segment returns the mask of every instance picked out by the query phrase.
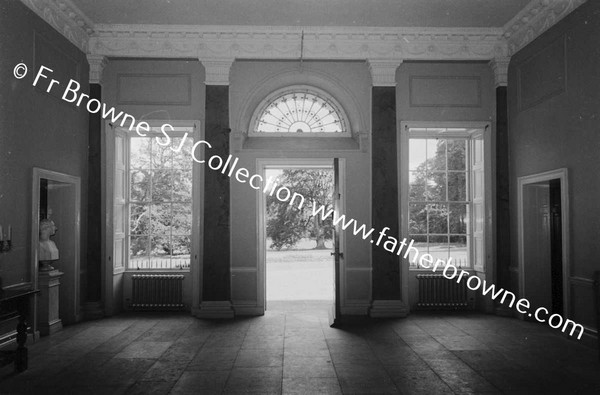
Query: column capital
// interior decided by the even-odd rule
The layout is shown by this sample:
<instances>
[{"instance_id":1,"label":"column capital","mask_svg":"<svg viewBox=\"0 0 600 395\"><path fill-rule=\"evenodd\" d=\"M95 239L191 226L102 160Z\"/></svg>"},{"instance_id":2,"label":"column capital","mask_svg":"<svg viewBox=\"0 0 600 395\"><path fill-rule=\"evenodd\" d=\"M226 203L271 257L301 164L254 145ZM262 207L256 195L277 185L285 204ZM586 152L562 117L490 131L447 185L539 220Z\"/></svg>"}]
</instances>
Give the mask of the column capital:
<instances>
[{"instance_id":1,"label":"column capital","mask_svg":"<svg viewBox=\"0 0 600 395\"><path fill-rule=\"evenodd\" d=\"M383 60L369 59L368 62L369 68L372 78L372 82L373 86L381 86L396 87L396 72L397 68L402 64L402 60Z\"/></svg>"},{"instance_id":2,"label":"column capital","mask_svg":"<svg viewBox=\"0 0 600 395\"><path fill-rule=\"evenodd\" d=\"M102 55L86 54L89 65L89 83L101 84L103 70L108 63L108 58Z\"/></svg>"},{"instance_id":3,"label":"column capital","mask_svg":"<svg viewBox=\"0 0 600 395\"><path fill-rule=\"evenodd\" d=\"M508 74L508 68L510 60L510 57L496 57L489 62L491 68L494 74L494 80L496 88L502 86L507 86Z\"/></svg>"},{"instance_id":4,"label":"column capital","mask_svg":"<svg viewBox=\"0 0 600 395\"><path fill-rule=\"evenodd\" d=\"M229 85L229 79L230 69L234 59L200 60L205 69L205 85Z\"/></svg>"}]
</instances>

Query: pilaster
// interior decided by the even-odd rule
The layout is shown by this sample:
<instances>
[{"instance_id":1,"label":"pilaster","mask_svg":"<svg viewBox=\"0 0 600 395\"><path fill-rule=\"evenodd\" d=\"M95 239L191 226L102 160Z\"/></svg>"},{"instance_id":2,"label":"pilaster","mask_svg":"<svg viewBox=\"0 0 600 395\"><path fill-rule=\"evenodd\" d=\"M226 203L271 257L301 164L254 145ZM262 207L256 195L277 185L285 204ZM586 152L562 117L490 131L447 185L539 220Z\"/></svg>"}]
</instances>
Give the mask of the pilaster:
<instances>
[{"instance_id":1,"label":"pilaster","mask_svg":"<svg viewBox=\"0 0 600 395\"><path fill-rule=\"evenodd\" d=\"M503 57L497 58L492 59L489 63L492 70L494 74L494 80L496 88L501 86L506 87L508 78L508 70L510 59L509 57Z\"/></svg>"},{"instance_id":2,"label":"pilaster","mask_svg":"<svg viewBox=\"0 0 600 395\"><path fill-rule=\"evenodd\" d=\"M220 60L200 60L205 69L205 85L222 85L226 86L229 85L229 79L230 69L234 59L224 59Z\"/></svg>"},{"instance_id":3,"label":"pilaster","mask_svg":"<svg viewBox=\"0 0 600 395\"><path fill-rule=\"evenodd\" d=\"M396 87L396 71L402 62L403 61L376 60L372 60L368 60L370 74L371 72L373 86L380 87Z\"/></svg>"},{"instance_id":4,"label":"pilaster","mask_svg":"<svg viewBox=\"0 0 600 395\"><path fill-rule=\"evenodd\" d=\"M95 84L102 84L102 76L103 70L108 63L108 60L106 56L100 55L87 54L87 59L90 67L89 76L89 82Z\"/></svg>"}]
</instances>

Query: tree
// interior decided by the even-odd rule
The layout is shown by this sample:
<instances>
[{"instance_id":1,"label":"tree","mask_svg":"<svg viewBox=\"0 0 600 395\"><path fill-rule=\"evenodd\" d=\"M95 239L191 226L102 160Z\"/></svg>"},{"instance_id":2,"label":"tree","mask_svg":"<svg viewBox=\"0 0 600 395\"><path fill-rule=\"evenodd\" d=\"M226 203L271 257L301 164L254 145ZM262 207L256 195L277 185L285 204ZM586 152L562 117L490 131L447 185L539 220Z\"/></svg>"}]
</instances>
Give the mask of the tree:
<instances>
[{"instance_id":1,"label":"tree","mask_svg":"<svg viewBox=\"0 0 600 395\"><path fill-rule=\"evenodd\" d=\"M280 249L284 247L288 248L293 246L304 237L310 237L316 241L315 249L326 249L325 241L333 238L333 225L330 217L324 220L319 216L312 216L313 201L318 207L325 206L325 213L332 208L333 200L333 175L331 170L291 169L285 169L281 175L276 180L278 187L285 186L293 193L297 193L305 197L305 204L300 208L295 204L290 205L289 202L282 202L275 196L267 195L267 235L272 241L271 248Z\"/></svg>"}]
</instances>

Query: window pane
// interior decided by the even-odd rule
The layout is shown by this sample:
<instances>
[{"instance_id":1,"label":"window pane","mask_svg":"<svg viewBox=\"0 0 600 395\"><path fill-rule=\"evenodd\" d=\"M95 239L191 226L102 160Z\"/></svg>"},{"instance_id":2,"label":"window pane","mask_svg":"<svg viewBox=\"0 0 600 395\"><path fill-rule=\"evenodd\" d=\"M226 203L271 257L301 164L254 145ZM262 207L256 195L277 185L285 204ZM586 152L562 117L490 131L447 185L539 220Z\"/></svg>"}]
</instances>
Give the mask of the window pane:
<instances>
[{"instance_id":1,"label":"window pane","mask_svg":"<svg viewBox=\"0 0 600 395\"><path fill-rule=\"evenodd\" d=\"M426 151L427 139L409 139L409 170L416 170L420 167L424 167L426 159Z\"/></svg>"},{"instance_id":2,"label":"window pane","mask_svg":"<svg viewBox=\"0 0 600 395\"><path fill-rule=\"evenodd\" d=\"M149 260L148 245L148 237L144 236L142 237L130 237L129 250L130 250L129 267L132 268L143 268L147 265Z\"/></svg>"},{"instance_id":3,"label":"window pane","mask_svg":"<svg viewBox=\"0 0 600 395\"><path fill-rule=\"evenodd\" d=\"M427 210L425 204L410 204L409 209L409 232L412 234L427 234Z\"/></svg>"},{"instance_id":4,"label":"window pane","mask_svg":"<svg viewBox=\"0 0 600 395\"><path fill-rule=\"evenodd\" d=\"M168 170L154 170L152 173L152 201L159 202L170 201L172 200L173 180L173 175L172 171Z\"/></svg>"},{"instance_id":5,"label":"window pane","mask_svg":"<svg viewBox=\"0 0 600 395\"><path fill-rule=\"evenodd\" d=\"M428 252L428 248L427 237L426 235L411 235L408 237L414 241L413 246L418 250L420 255ZM409 262L412 267L416 267L418 265L413 263L416 253L412 250L411 250L408 257ZM410 239L409 242L410 244ZM418 259L417 262L418 264Z\"/></svg>"},{"instance_id":6,"label":"window pane","mask_svg":"<svg viewBox=\"0 0 600 395\"><path fill-rule=\"evenodd\" d=\"M448 201L466 201L466 173L462 172L448 172Z\"/></svg>"},{"instance_id":7,"label":"window pane","mask_svg":"<svg viewBox=\"0 0 600 395\"><path fill-rule=\"evenodd\" d=\"M467 226L468 222L467 215L467 204L450 204L449 206L450 212L449 217L450 227L449 232L453 234L467 234Z\"/></svg>"},{"instance_id":8,"label":"window pane","mask_svg":"<svg viewBox=\"0 0 600 395\"><path fill-rule=\"evenodd\" d=\"M169 241L169 235L160 235L151 237L150 254L150 267L159 269L170 268L170 255L171 247Z\"/></svg>"},{"instance_id":9,"label":"window pane","mask_svg":"<svg viewBox=\"0 0 600 395\"><path fill-rule=\"evenodd\" d=\"M447 140L448 152L448 170L466 170L466 161L465 157L466 147L466 140Z\"/></svg>"},{"instance_id":10,"label":"window pane","mask_svg":"<svg viewBox=\"0 0 600 395\"><path fill-rule=\"evenodd\" d=\"M433 171L446 171L446 140L440 139L427 139L427 158L428 168Z\"/></svg>"},{"instance_id":11,"label":"window pane","mask_svg":"<svg viewBox=\"0 0 600 395\"><path fill-rule=\"evenodd\" d=\"M458 267L468 267L469 263L467 249L467 236L450 236L450 255L452 258L454 265Z\"/></svg>"},{"instance_id":12,"label":"window pane","mask_svg":"<svg viewBox=\"0 0 600 395\"><path fill-rule=\"evenodd\" d=\"M151 146L150 139L134 137L130 139L130 168L141 168L148 169L150 168Z\"/></svg>"},{"instance_id":13,"label":"window pane","mask_svg":"<svg viewBox=\"0 0 600 395\"><path fill-rule=\"evenodd\" d=\"M149 214L150 205L134 204L130 204L130 219L129 234L134 235L147 235L151 233L150 212Z\"/></svg>"},{"instance_id":14,"label":"window pane","mask_svg":"<svg viewBox=\"0 0 600 395\"><path fill-rule=\"evenodd\" d=\"M153 204L151 207L151 214L152 220L153 234L158 235L170 235L172 220L171 203L166 203L164 204Z\"/></svg>"},{"instance_id":15,"label":"window pane","mask_svg":"<svg viewBox=\"0 0 600 395\"><path fill-rule=\"evenodd\" d=\"M171 262L173 268L189 268L190 263L191 245L191 238L188 234L184 236L172 236L172 243L173 244L172 251L172 255Z\"/></svg>"},{"instance_id":16,"label":"window pane","mask_svg":"<svg viewBox=\"0 0 600 395\"><path fill-rule=\"evenodd\" d=\"M172 161L173 156L172 143L166 146L160 145L156 138L152 138L152 167L155 169L161 169L170 168L173 166ZM161 144L166 143L166 139L164 140L159 140Z\"/></svg>"},{"instance_id":17,"label":"window pane","mask_svg":"<svg viewBox=\"0 0 600 395\"><path fill-rule=\"evenodd\" d=\"M172 228L172 233L178 235L186 235L191 234L191 227L192 209L191 204L180 204L174 203L172 206L172 220L171 224Z\"/></svg>"},{"instance_id":18,"label":"window pane","mask_svg":"<svg viewBox=\"0 0 600 395\"><path fill-rule=\"evenodd\" d=\"M429 253L435 260L440 259L446 261L448 258L448 236L441 236L429 236L429 241L428 245L429 249Z\"/></svg>"},{"instance_id":19,"label":"window pane","mask_svg":"<svg viewBox=\"0 0 600 395\"><path fill-rule=\"evenodd\" d=\"M448 205L444 204L428 204L429 226L428 230L430 234L448 234Z\"/></svg>"},{"instance_id":20,"label":"window pane","mask_svg":"<svg viewBox=\"0 0 600 395\"><path fill-rule=\"evenodd\" d=\"M446 179L447 177L445 172L435 172L429 174L428 178L427 187L427 200L440 201L447 201L446 190Z\"/></svg>"},{"instance_id":21,"label":"window pane","mask_svg":"<svg viewBox=\"0 0 600 395\"><path fill-rule=\"evenodd\" d=\"M148 170L132 170L130 178L130 186L131 192L130 199L133 201L148 201L151 199L150 192L150 176Z\"/></svg>"},{"instance_id":22,"label":"window pane","mask_svg":"<svg viewBox=\"0 0 600 395\"><path fill-rule=\"evenodd\" d=\"M185 140L179 152L173 152L173 168L178 169L189 169L191 172L193 161L193 159L191 155L194 141L188 136ZM183 138L172 138L172 145L173 149L179 149ZM197 156L199 159L200 150L200 146L197 149Z\"/></svg>"},{"instance_id":23,"label":"window pane","mask_svg":"<svg viewBox=\"0 0 600 395\"><path fill-rule=\"evenodd\" d=\"M192 172L191 168L188 170L177 170L172 172L172 201L187 202L191 202L192 198Z\"/></svg>"},{"instance_id":24,"label":"window pane","mask_svg":"<svg viewBox=\"0 0 600 395\"><path fill-rule=\"evenodd\" d=\"M409 197L411 201L426 201L426 191L427 189L425 172L419 172L411 171L410 174Z\"/></svg>"}]
</instances>

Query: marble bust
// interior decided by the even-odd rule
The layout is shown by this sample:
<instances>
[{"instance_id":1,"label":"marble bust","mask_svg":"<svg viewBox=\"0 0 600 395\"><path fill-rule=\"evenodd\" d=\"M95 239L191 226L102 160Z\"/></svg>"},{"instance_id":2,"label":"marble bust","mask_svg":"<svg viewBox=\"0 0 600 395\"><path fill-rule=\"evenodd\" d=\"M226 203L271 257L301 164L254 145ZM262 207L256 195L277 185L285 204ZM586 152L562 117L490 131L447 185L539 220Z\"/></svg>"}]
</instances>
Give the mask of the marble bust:
<instances>
[{"instance_id":1,"label":"marble bust","mask_svg":"<svg viewBox=\"0 0 600 395\"><path fill-rule=\"evenodd\" d=\"M59 251L54 241L50 240L50 236L55 235L57 228L52 220L48 219L41 219L39 226L39 243L38 258L41 265L40 270L45 271L54 270L50 263L59 259Z\"/></svg>"}]
</instances>

